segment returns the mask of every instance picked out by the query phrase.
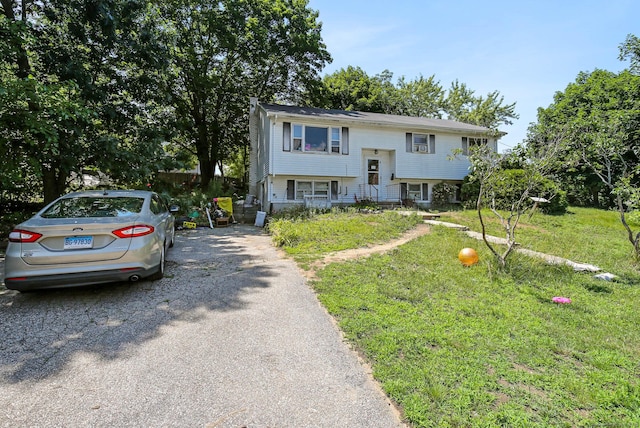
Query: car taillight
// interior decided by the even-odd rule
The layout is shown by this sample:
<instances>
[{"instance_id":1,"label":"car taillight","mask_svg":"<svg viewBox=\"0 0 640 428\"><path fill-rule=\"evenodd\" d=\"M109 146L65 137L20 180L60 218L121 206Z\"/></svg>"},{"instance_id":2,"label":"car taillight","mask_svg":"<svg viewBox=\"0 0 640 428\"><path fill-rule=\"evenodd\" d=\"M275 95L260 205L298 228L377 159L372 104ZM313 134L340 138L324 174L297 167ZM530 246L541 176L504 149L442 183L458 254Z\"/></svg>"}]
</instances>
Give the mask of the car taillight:
<instances>
[{"instance_id":1,"label":"car taillight","mask_svg":"<svg viewBox=\"0 0 640 428\"><path fill-rule=\"evenodd\" d=\"M130 226L116 230L112 232L115 235L120 238L129 238L138 237L150 234L154 232L154 227L149 225L137 225L133 226Z\"/></svg>"},{"instance_id":2,"label":"car taillight","mask_svg":"<svg viewBox=\"0 0 640 428\"><path fill-rule=\"evenodd\" d=\"M9 242L31 243L37 241L43 235L41 234L20 229L16 229L9 233Z\"/></svg>"}]
</instances>

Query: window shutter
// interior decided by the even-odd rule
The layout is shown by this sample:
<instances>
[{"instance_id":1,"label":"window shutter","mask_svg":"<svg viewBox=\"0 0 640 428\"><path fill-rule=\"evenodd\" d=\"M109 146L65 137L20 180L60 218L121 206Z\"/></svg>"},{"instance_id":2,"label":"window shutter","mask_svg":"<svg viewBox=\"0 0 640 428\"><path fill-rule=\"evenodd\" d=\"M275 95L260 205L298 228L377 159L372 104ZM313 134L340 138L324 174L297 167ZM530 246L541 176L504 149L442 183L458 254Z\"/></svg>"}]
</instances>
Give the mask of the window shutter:
<instances>
[{"instance_id":1,"label":"window shutter","mask_svg":"<svg viewBox=\"0 0 640 428\"><path fill-rule=\"evenodd\" d=\"M462 151L464 155L468 155L468 142L467 137L462 137Z\"/></svg>"},{"instance_id":2,"label":"window shutter","mask_svg":"<svg viewBox=\"0 0 640 428\"><path fill-rule=\"evenodd\" d=\"M402 200L407 199L408 191L408 184L406 183L400 183L401 198Z\"/></svg>"},{"instance_id":3,"label":"window shutter","mask_svg":"<svg viewBox=\"0 0 640 428\"><path fill-rule=\"evenodd\" d=\"M283 122L283 151L291 151L291 123L289 122Z\"/></svg>"},{"instance_id":4,"label":"window shutter","mask_svg":"<svg viewBox=\"0 0 640 428\"><path fill-rule=\"evenodd\" d=\"M422 199L425 200L429 200L428 187L428 183L422 183Z\"/></svg>"},{"instance_id":5,"label":"window shutter","mask_svg":"<svg viewBox=\"0 0 640 428\"><path fill-rule=\"evenodd\" d=\"M429 153L434 154L435 154L435 135L431 134L429 137L430 150Z\"/></svg>"},{"instance_id":6,"label":"window shutter","mask_svg":"<svg viewBox=\"0 0 640 428\"><path fill-rule=\"evenodd\" d=\"M412 152L413 150L413 140L412 133L406 133L406 152Z\"/></svg>"},{"instance_id":7,"label":"window shutter","mask_svg":"<svg viewBox=\"0 0 640 428\"><path fill-rule=\"evenodd\" d=\"M294 200L295 198L295 181L293 180L287 180L287 200Z\"/></svg>"},{"instance_id":8,"label":"window shutter","mask_svg":"<svg viewBox=\"0 0 640 428\"><path fill-rule=\"evenodd\" d=\"M349 128L347 127L343 127L342 130L342 154L344 155L348 155L349 153Z\"/></svg>"}]
</instances>

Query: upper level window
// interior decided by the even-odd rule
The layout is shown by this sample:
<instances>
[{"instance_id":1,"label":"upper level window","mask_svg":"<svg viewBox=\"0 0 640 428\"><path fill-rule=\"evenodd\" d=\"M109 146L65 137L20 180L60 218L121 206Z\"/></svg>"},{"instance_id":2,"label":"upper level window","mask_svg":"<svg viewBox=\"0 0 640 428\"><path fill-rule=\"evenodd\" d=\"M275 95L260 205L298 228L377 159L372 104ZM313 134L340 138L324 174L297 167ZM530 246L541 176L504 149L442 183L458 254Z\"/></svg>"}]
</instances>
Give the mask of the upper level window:
<instances>
[{"instance_id":1,"label":"upper level window","mask_svg":"<svg viewBox=\"0 0 640 428\"><path fill-rule=\"evenodd\" d=\"M292 143L294 151L311 152L340 153L341 141L341 128L336 128L320 127L297 124L293 124Z\"/></svg>"},{"instance_id":2,"label":"upper level window","mask_svg":"<svg viewBox=\"0 0 640 428\"><path fill-rule=\"evenodd\" d=\"M311 126L300 124L293 124L289 122L283 122L283 143L282 147L283 151L313 152L316 153L331 153L349 155L349 129L346 127L325 127Z\"/></svg>"},{"instance_id":3,"label":"upper level window","mask_svg":"<svg viewBox=\"0 0 640 428\"><path fill-rule=\"evenodd\" d=\"M294 150L301 150L303 140L302 135L302 125L293 125L293 134L292 138L293 146Z\"/></svg>"},{"instance_id":4,"label":"upper level window","mask_svg":"<svg viewBox=\"0 0 640 428\"><path fill-rule=\"evenodd\" d=\"M435 146L435 134L407 133L407 152L421 153L426 154L434 154L436 149Z\"/></svg>"},{"instance_id":5,"label":"upper level window","mask_svg":"<svg viewBox=\"0 0 640 428\"><path fill-rule=\"evenodd\" d=\"M334 153L340 153L340 137L341 132L340 128L331 128L331 152Z\"/></svg>"},{"instance_id":6,"label":"upper level window","mask_svg":"<svg viewBox=\"0 0 640 428\"><path fill-rule=\"evenodd\" d=\"M488 144L488 140L487 138L475 137L462 137L462 150L464 155L468 155L470 150L470 148L477 146L484 145Z\"/></svg>"}]
</instances>

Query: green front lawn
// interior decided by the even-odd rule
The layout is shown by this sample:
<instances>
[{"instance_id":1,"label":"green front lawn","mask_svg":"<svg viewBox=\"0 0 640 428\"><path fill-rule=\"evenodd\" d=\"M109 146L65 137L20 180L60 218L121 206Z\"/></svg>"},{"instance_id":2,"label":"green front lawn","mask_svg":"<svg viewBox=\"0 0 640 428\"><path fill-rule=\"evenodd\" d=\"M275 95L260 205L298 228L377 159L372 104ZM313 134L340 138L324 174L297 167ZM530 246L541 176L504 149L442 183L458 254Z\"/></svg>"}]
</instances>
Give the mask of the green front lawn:
<instances>
[{"instance_id":1,"label":"green front lawn","mask_svg":"<svg viewBox=\"0 0 640 428\"><path fill-rule=\"evenodd\" d=\"M544 215L538 211L529 219L528 213L521 217L521 223L516 230L516 241L527 248L570 259L577 262L593 264L619 275L633 275L638 273L638 266L633 259L633 248L621 223L618 212L601 210L590 208L571 207L566 215ZM473 230L481 231L476 211L471 210L447 212L442 215L441 220L467 225ZM496 216L487 210L482 213L488 228L487 233L501 237L506 236ZM640 225L631 224L636 231L640 230Z\"/></svg>"},{"instance_id":2,"label":"green front lawn","mask_svg":"<svg viewBox=\"0 0 640 428\"><path fill-rule=\"evenodd\" d=\"M400 405L412 426L593 426L597 424L640 425L640 315L637 309L640 279L624 234L609 232L615 227L606 211L572 209L567 219L536 214L522 225L522 242L531 243L530 248L568 257L572 254L586 258L577 260L593 263L624 274L622 282L604 282L562 266L549 266L519 254L513 254L504 270L499 269L482 243L450 229L434 227L432 232L385 254L343 263L332 263L317 273L318 279L313 284L321 301L334 316L350 341L371 363L374 374L390 397ZM480 255L480 264L464 268L456 258L462 247L475 247ZM293 221L288 227L309 229L325 227L320 220L310 220L299 225ZM572 298L572 304L562 305L551 302L554 295ZM553 224L571 223L573 232L555 230ZM318 257L324 251L320 248L306 247ZM352 216L362 222L371 223L371 218Z\"/></svg>"}]
</instances>

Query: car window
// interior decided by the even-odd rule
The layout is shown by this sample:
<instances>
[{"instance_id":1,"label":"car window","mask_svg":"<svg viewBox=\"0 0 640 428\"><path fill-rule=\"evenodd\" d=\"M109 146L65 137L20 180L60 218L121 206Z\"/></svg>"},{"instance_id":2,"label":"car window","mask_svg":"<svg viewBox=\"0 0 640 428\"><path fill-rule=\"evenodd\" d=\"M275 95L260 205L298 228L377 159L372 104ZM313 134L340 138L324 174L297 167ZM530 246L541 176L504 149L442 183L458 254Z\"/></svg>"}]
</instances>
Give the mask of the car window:
<instances>
[{"instance_id":1,"label":"car window","mask_svg":"<svg viewBox=\"0 0 640 428\"><path fill-rule=\"evenodd\" d=\"M162 201L158 195L154 195L152 196L151 205L151 210L154 214L158 214L163 213L168 211L166 204Z\"/></svg>"},{"instance_id":2,"label":"car window","mask_svg":"<svg viewBox=\"0 0 640 428\"><path fill-rule=\"evenodd\" d=\"M40 215L44 218L73 218L96 217L123 217L140 214L142 207L145 198L127 197L76 197L72 198L65 198L58 201Z\"/></svg>"},{"instance_id":3,"label":"car window","mask_svg":"<svg viewBox=\"0 0 640 428\"><path fill-rule=\"evenodd\" d=\"M154 195L151 200L150 207L151 212L154 214L159 214L161 211L159 203L158 198Z\"/></svg>"}]
</instances>

